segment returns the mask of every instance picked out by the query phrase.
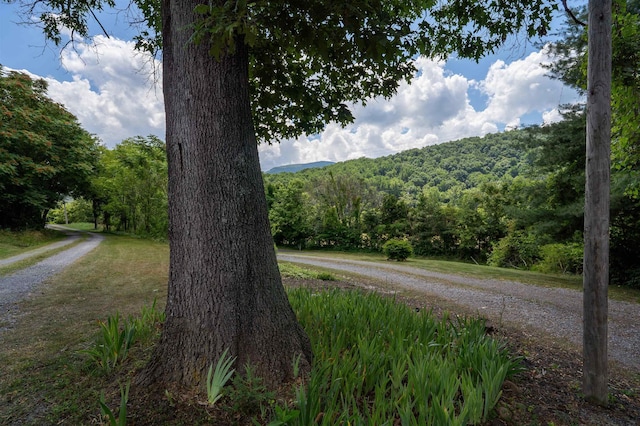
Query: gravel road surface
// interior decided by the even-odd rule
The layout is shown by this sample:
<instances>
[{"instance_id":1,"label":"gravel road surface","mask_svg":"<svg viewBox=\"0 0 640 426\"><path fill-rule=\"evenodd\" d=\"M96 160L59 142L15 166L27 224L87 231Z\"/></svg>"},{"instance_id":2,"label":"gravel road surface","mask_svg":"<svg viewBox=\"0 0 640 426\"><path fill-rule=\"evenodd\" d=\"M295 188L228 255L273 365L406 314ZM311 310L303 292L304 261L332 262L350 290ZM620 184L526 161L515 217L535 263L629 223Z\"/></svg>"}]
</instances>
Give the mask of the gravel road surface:
<instances>
[{"instance_id":1,"label":"gravel road surface","mask_svg":"<svg viewBox=\"0 0 640 426\"><path fill-rule=\"evenodd\" d=\"M98 234L86 233L87 239L72 247L47 258L39 263L6 276L0 276L0 334L13 324L18 314L17 303L28 296L41 285L48 278L56 274L98 246L104 237ZM20 260L52 249L52 246L61 243L56 243L21 255ZM72 235L69 239L62 241L68 244L78 239L79 235Z\"/></svg>"},{"instance_id":2,"label":"gravel road surface","mask_svg":"<svg viewBox=\"0 0 640 426\"><path fill-rule=\"evenodd\" d=\"M67 228L48 226L52 229L56 229L64 232L69 236L64 240L50 244L21 254L0 260L0 267L6 266L19 261L65 246L77 241L80 237L81 233Z\"/></svg>"},{"instance_id":3,"label":"gravel road surface","mask_svg":"<svg viewBox=\"0 0 640 426\"><path fill-rule=\"evenodd\" d=\"M481 316L518 327L526 334L544 333L561 341L567 341L579 348L582 348L582 293L572 289L547 288L500 280L476 279L458 275L438 273L390 262L386 264L283 253L278 253L279 260L311 265L358 274L396 286L416 290L447 300L468 310L477 311ZM609 300L609 359L629 369L640 371L640 304Z\"/></svg>"}]
</instances>

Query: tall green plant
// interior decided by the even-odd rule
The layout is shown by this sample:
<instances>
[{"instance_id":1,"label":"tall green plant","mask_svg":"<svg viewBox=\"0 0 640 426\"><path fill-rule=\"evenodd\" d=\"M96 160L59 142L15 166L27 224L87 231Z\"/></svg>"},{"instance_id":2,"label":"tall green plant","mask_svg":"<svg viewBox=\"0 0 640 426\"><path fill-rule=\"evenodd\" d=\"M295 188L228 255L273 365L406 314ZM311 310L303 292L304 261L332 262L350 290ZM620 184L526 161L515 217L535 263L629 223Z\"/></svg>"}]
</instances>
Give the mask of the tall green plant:
<instances>
[{"instance_id":1,"label":"tall green plant","mask_svg":"<svg viewBox=\"0 0 640 426\"><path fill-rule=\"evenodd\" d=\"M127 355L130 348L134 341L136 332L135 326L126 320L121 326L119 312L114 316L109 316L106 321L99 321L100 330L100 334L95 343L94 347L85 351L103 372L109 372L119 364L123 362Z\"/></svg>"},{"instance_id":2,"label":"tall green plant","mask_svg":"<svg viewBox=\"0 0 640 426\"><path fill-rule=\"evenodd\" d=\"M370 424L381 425L385 424L434 425L478 424L488 420L501 394L504 379L518 371L519 359L512 359L500 343L486 335L484 321L460 318L436 320L429 312L417 313L408 307L377 295L352 292L330 291L312 294L309 290L297 289L289 292L290 299L300 321L310 335L316 355L311 375L305 387L298 390L295 407L278 410L277 419L289 419L287 424L298 425Z\"/></svg>"},{"instance_id":3,"label":"tall green plant","mask_svg":"<svg viewBox=\"0 0 640 426\"><path fill-rule=\"evenodd\" d=\"M228 356L228 349L225 349L216 363L215 370L213 370L213 365L210 366L207 374L206 387L208 401L209 405L213 405L223 396L222 392L223 388L235 371L232 366L236 359L235 357Z\"/></svg>"},{"instance_id":4,"label":"tall green plant","mask_svg":"<svg viewBox=\"0 0 640 426\"><path fill-rule=\"evenodd\" d=\"M108 422L110 426L126 426L127 406L130 384L128 381L124 388L120 384L120 391L121 397L119 409L118 413L118 417L116 417L112 410L107 406L105 400L104 393L101 394L99 403L100 405L102 415L107 418Z\"/></svg>"},{"instance_id":5,"label":"tall green plant","mask_svg":"<svg viewBox=\"0 0 640 426\"><path fill-rule=\"evenodd\" d=\"M88 355L101 371L108 373L125 360L131 347L137 340L150 338L153 334L158 332L160 324L164 322L165 314L157 308L157 299L154 300L151 306L143 306L140 316L132 317L122 321L119 313L108 317L106 321L99 321L100 332L91 348L82 352Z\"/></svg>"}]
</instances>

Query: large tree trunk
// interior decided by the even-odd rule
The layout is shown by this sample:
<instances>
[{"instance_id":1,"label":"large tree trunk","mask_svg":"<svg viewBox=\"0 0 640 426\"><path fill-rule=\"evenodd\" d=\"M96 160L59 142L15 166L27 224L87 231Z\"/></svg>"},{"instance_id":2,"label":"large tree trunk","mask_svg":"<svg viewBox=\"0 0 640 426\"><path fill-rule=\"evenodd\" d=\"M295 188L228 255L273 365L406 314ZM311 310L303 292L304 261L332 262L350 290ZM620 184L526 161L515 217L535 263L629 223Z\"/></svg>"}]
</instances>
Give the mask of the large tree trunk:
<instances>
[{"instance_id":1,"label":"large tree trunk","mask_svg":"<svg viewBox=\"0 0 640 426\"><path fill-rule=\"evenodd\" d=\"M611 46L611 0L589 0L587 114L586 168L584 246L584 298L583 367L584 371L583 390L587 399L605 406L608 401L608 330L607 326L608 312L609 254L610 166L610 140Z\"/></svg>"},{"instance_id":2,"label":"large tree trunk","mask_svg":"<svg viewBox=\"0 0 640 426\"><path fill-rule=\"evenodd\" d=\"M238 39L236 53L224 55L218 60L210 56L208 42L195 46L190 39L195 16L193 10L199 1L163 0L163 81L166 118L166 134L169 172L170 268L166 320L160 341L145 374L146 382L177 383L191 387L202 386L208 368L226 348L237 358L234 367L241 371L246 363L271 386L291 378L294 357L302 353L301 366L308 368L312 355L308 337L297 322L282 286L268 221L267 207L250 108L247 47Z\"/></svg>"}]
</instances>

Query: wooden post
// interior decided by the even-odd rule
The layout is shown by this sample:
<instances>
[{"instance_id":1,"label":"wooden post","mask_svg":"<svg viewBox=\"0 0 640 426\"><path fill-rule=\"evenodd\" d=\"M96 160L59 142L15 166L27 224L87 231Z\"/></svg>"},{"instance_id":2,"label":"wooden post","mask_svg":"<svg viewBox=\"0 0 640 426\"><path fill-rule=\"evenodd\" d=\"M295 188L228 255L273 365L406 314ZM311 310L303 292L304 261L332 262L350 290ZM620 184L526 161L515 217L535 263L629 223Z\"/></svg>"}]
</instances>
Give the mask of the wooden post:
<instances>
[{"instance_id":1,"label":"wooden post","mask_svg":"<svg viewBox=\"0 0 640 426\"><path fill-rule=\"evenodd\" d=\"M584 289L583 352L583 389L586 399L601 405L606 405L608 401L608 324L609 240L610 170L611 109L610 105L611 89L611 0L589 0L588 55L586 169L584 243Z\"/></svg>"}]
</instances>

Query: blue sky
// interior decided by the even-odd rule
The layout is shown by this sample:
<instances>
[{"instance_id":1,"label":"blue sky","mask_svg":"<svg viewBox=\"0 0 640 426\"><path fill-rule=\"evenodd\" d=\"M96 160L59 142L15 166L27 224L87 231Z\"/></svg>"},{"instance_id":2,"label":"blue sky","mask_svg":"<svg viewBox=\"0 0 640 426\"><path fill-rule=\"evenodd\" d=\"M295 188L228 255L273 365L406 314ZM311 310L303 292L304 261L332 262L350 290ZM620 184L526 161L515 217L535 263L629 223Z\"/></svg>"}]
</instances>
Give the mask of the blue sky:
<instances>
[{"instance_id":1,"label":"blue sky","mask_svg":"<svg viewBox=\"0 0 640 426\"><path fill-rule=\"evenodd\" d=\"M388 100L380 99L369 101L366 107L354 105L355 122L345 128L330 123L321 134L284 141L278 145L259 147L263 171L279 165L325 160L338 161L362 157L376 157L470 136L478 136L528 124L540 124L559 120L558 105L577 101L577 94L557 81L549 78L540 64L549 60L545 50L514 38L503 50L476 63L472 61L452 59L444 63L422 58L416 58L417 75L411 85L402 84L397 95ZM112 37L104 37L96 25L92 30L95 36L91 45L78 45L76 49L68 49L61 53L52 43L47 43L38 27L17 25L26 18L18 16L18 6L0 3L0 63L6 68L26 71L49 82L49 96L77 116L83 127L100 138L106 146L112 147L126 137L154 134L164 139L164 116L159 63L134 51L130 40L134 30L127 27L122 14L103 13L100 18ZM584 4L578 0L569 5Z\"/></svg>"}]
</instances>

